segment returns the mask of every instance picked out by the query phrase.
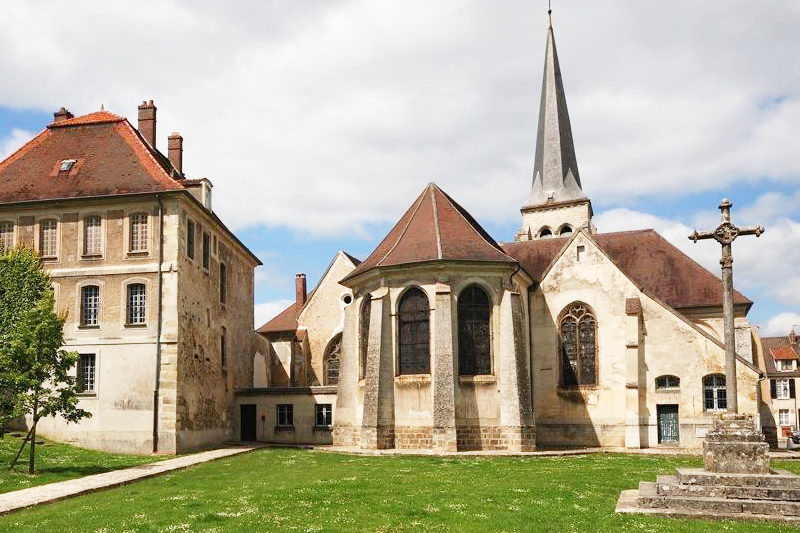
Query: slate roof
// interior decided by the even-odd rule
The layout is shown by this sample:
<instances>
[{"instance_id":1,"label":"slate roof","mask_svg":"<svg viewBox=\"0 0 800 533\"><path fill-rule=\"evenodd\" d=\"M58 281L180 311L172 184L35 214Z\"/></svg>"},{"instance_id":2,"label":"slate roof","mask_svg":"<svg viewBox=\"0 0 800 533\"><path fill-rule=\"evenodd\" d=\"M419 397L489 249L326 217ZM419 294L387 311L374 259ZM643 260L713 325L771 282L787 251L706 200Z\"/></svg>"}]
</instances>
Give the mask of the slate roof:
<instances>
[{"instance_id":1,"label":"slate roof","mask_svg":"<svg viewBox=\"0 0 800 533\"><path fill-rule=\"evenodd\" d=\"M789 336L781 336L779 337L761 337L761 344L765 359L766 373L771 377L800 377L800 368L796 371L778 371L775 363L775 359L800 359L800 346L791 344ZM775 357L776 353L780 356Z\"/></svg>"},{"instance_id":2,"label":"slate roof","mask_svg":"<svg viewBox=\"0 0 800 533\"><path fill-rule=\"evenodd\" d=\"M184 187L176 177L181 177L165 156L147 144L132 125L123 117L104 111L49 124L46 129L0 163L0 204L20 202L184 190ZM61 162L67 159L77 160L70 171L59 172Z\"/></svg>"},{"instance_id":3,"label":"slate roof","mask_svg":"<svg viewBox=\"0 0 800 533\"><path fill-rule=\"evenodd\" d=\"M720 279L686 255L653 230L643 230L591 235L599 248L639 287L675 309L695 307L720 307L722 303L722 289ZM530 275L539 280L568 241L568 237L551 238L502 244L503 250L519 261ZM750 307L753 302L737 291L734 296L734 303Z\"/></svg>"},{"instance_id":4,"label":"slate roof","mask_svg":"<svg viewBox=\"0 0 800 533\"><path fill-rule=\"evenodd\" d=\"M516 263L516 260L506 254L484 229L460 206L434 183L430 183L373 252L347 276L342 281L349 280L374 268L441 260L454 260Z\"/></svg>"}]
</instances>

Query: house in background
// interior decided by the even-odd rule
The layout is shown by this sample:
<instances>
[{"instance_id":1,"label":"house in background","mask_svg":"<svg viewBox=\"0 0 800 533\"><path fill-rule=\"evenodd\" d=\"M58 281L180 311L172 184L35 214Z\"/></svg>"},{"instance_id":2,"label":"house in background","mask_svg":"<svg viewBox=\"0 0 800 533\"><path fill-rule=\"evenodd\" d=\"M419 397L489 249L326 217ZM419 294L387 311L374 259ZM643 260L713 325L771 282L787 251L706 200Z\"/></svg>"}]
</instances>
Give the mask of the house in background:
<instances>
[{"instance_id":1,"label":"house in background","mask_svg":"<svg viewBox=\"0 0 800 533\"><path fill-rule=\"evenodd\" d=\"M109 451L141 453L179 453L221 444L225 439L237 438L234 390L252 383L254 355L267 352L267 342L253 331L253 279L258 260L212 211L210 180L187 178L183 172L183 139L177 132L169 136L166 156L156 148L156 108L151 100L138 106L138 128L134 128L127 119L104 110L78 117L63 108L54 114L54 122L0 164L0 242L4 247L21 246L36 248L52 278L57 309L68 314L64 328L65 348L80 353L77 375L81 390L79 405L93 416L74 425L57 418L41 419L38 432L51 439Z\"/></svg>"},{"instance_id":2,"label":"house in background","mask_svg":"<svg viewBox=\"0 0 800 533\"><path fill-rule=\"evenodd\" d=\"M787 336L761 338L762 350L765 362L766 375L769 381L769 413L777 430L777 443L785 442L785 438L800 428L800 407L797 400L798 382L800 378L800 333L795 326Z\"/></svg>"}]
</instances>

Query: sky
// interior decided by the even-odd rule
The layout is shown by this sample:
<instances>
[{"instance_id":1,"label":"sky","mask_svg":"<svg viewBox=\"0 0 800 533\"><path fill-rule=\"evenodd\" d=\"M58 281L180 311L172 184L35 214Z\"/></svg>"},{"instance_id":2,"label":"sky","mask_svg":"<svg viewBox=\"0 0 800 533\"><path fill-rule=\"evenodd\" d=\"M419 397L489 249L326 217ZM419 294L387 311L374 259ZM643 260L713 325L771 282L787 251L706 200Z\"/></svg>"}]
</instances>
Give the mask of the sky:
<instances>
[{"instance_id":1,"label":"sky","mask_svg":"<svg viewBox=\"0 0 800 533\"><path fill-rule=\"evenodd\" d=\"M430 181L436 182L500 241L511 241L521 222L519 209L530 190L547 26L547 0L272 0L268 2L44 0L35 2L4 0L0 5L0 159L6 156L50 123L53 112L63 105L77 116L104 108L135 121L137 104L153 98L158 108L158 147L166 152L166 137L175 130L184 136L184 169L188 176L213 181L214 210L264 263L256 272L256 326L263 323L292 302L296 272L306 272L312 287L338 249L364 259ZM583 187L592 201L599 232L653 228L714 273L719 273L719 246L711 240L694 244L686 238L694 228L712 230L719 222L718 204L724 196L733 200L733 221L740 225L762 224L768 229L761 238L744 237L734 243L734 281L739 290L756 302L748 317L765 335L784 334L800 322L800 53L800 3L795 0L553 1L553 23Z\"/></svg>"}]
</instances>

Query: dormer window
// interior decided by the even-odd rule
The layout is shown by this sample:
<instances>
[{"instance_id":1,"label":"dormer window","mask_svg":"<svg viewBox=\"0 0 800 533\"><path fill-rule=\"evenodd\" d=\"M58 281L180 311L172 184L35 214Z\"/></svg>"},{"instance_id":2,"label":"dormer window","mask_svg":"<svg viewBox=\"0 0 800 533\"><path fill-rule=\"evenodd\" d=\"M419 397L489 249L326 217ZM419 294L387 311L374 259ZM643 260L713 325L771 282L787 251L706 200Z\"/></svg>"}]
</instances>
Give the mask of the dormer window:
<instances>
[{"instance_id":1,"label":"dormer window","mask_svg":"<svg viewBox=\"0 0 800 533\"><path fill-rule=\"evenodd\" d=\"M778 360L777 362L777 366L779 371L790 371L794 370L794 361L792 360Z\"/></svg>"},{"instance_id":2,"label":"dormer window","mask_svg":"<svg viewBox=\"0 0 800 533\"><path fill-rule=\"evenodd\" d=\"M71 170L77 161L78 160L72 159L66 159L61 161L60 170L62 172L67 172Z\"/></svg>"}]
</instances>

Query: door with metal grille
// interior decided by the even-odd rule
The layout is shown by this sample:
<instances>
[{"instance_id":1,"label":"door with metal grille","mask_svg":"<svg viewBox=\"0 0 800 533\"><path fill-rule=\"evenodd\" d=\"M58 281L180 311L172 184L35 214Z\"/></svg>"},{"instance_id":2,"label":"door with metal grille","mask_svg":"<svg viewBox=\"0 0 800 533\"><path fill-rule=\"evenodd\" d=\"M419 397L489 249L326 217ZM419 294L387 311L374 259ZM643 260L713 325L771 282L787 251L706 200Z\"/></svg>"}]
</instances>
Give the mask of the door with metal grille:
<instances>
[{"instance_id":1,"label":"door with metal grille","mask_svg":"<svg viewBox=\"0 0 800 533\"><path fill-rule=\"evenodd\" d=\"M661 444L679 444L679 405L657 405L658 432L658 442Z\"/></svg>"}]
</instances>

